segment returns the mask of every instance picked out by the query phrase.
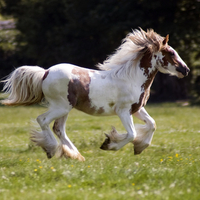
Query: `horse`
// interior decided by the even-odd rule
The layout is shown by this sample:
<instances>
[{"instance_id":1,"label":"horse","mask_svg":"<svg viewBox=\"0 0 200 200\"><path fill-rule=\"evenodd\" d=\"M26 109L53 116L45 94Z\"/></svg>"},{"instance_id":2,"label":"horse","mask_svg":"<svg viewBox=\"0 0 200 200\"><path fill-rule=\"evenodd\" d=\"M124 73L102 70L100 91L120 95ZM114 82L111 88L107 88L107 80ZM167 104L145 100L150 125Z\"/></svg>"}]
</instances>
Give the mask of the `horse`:
<instances>
[{"instance_id":1,"label":"horse","mask_svg":"<svg viewBox=\"0 0 200 200\"><path fill-rule=\"evenodd\" d=\"M166 73L177 77L182 78L188 75L189 69L185 63L174 49L168 45L169 35L163 37L158 34L152 29L144 30L140 28L134 30L125 37L118 49L101 64L97 64L97 70L89 69L66 63L58 64L46 69L36 66L23 66L16 69L10 74L4 82L3 92L9 94L7 98L1 101L2 104L11 106L30 105L40 103L45 99L48 103L48 111L38 116L37 121L41 128L41 131L32 131L30 138L34 143L42 148L46 153L48 158L55 156L76 159L80 161L85 161L85 159L68 137L65 131L66 121L69 113L73 108L91 115L98 116L104 116L117 115L120 119L127 133L119 133L113 126L110 133L106 134L106 138L100 148L104 150L112 150L116 151L120 149L128 143L133 143L134 147L134 154L139 154L151 144L156 125L154 120L147 112L144 107L148 100L152 83L158 71L162 73ZM134 125L132 115L138 118L146 124ZM55 122L51 131L49 124L53 121ZM55 135L59 138L59 143L56 139Z\"/></svg>"}]
</instances>

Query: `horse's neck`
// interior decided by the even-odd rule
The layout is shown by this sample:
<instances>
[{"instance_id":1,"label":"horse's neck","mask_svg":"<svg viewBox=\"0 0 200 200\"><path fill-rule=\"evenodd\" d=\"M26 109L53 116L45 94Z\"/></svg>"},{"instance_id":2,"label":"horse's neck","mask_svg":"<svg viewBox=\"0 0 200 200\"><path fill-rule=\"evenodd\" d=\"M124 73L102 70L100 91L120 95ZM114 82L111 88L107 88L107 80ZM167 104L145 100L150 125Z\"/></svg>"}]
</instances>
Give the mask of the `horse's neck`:
<instances>
[{"instance_id":1,"label":"horse's neck","mask_svg":"<svg viewBox=\"0 0 200 200\"><path fill-rule=\"evenodd\" d=\"M110 69L112 70L108 71L102 71L101 74L106 73L104 74L108 76L106 77L112 77L109 79L115 78L119 78L124 80L128 82L131 87L133 86L139 88L137 87L141 87L141 91L145 91L145 90L149 89L153 81L158 70L155 66L156 64L156 58L155 58L148 52L146 52L142 57L135 60L129 60L123 63L123 65L118 63L113 62L109 63L106 63L106 65L111 65ZM118 67L113 67L113 66L117 66Z\"/></svg>"},{"instance_id":2,"label":"horse's neck","mask_svg":"<svg viewBox=\"0 0 200 200\"><path fill-rule=\"evenodd\" d=\"M150 89L150 88L152 84L156 74L157 74L158 71L156 67L156 60L153 56L153 55L147 52L143 55L143 57L137 62L139 62L138 66L143 73L142 76L145 77L142 86L141 86L144 91L148 89Z\"/></svg>"}]
</instances>

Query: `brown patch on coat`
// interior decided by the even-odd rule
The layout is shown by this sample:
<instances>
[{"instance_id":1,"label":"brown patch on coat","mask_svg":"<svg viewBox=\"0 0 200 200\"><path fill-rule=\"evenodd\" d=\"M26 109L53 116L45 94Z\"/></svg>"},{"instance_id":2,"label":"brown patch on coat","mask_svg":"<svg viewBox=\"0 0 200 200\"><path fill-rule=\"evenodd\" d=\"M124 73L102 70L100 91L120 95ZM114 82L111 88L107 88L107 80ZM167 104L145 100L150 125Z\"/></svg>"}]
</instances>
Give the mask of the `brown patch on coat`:
<instances>
[{"instance_id":1,"label":"brown patch on coat","mask_svg":"<svg viewBox=\"0 0 200 200\"><path fill-rule=\"evenodd\" d=\"M150 90L147 90L142 93L141 94L139 100L139 102L137 103L132 104L130 111L130 114L133 114L138 111L141 107L145 106L148 100L150 92L148 91Z\"/></svg>"},{"instance_id":2,"label":"brown patch on coat","mask_svg":"<svg viewBox=\"0 0 200 200\"><path fill-rule=\"evenodd\" d=\"M153 68L152 67L151 63L152 57L152 55L151 54L147 52L143 57L141 60L140 64L140 68L143 69L144 69L144 76L148 77L147 78L147 79L142 86L142 88L144 91L149 90L158 71L157 69L154 70L150 73L149 69Z\"/></svg>"},{"instance_id":3,"label":"brown patch on coat","mask_svg":"<svg viewBox=\"0 0 200 200\"><path fill-rule=\"evenodd\" d=\"M139 102L137 103L135 103L131 105L131 107L130 114L132 114L136 112L141 108L143 104L144 92L140 95Z\"/></svg>"},{"instance_id":4,"label":"brown patch on coat","mask_svg":"<svg viewBox=\"0 0 200 200\"><path fill-rule=\"evenodd\" d=\"M143 56L140 61L140 68L145 72L143 74L147 77L149 73L149 69L153 66L151 66L152 54L151 53L147 51Z\"/></svg>"},{"instance_id":5,"label":"brown patch on coat","mask_svg":"<svg viewBox=\"0 0 200 200\"><path fill-rule=\"evenodd\" d=\"M143 84L141 87L141 91L143 91L140 96L139 98L139 102L137 103L132 104L130 111L131 115L132 114L138 111L141 107L145 106L149 98L150 94L150 88L155 77L155 74L156 76L158 70L156 69L150 73L149 69L153 68L152 67L151 63L152 55L151 53L147 51L141 59L140 62L140 68L143 69L144 75L145 77L146 75L147 79Z\"/></svg>"},{"instance_id":6,"label":"brown patch on coat","mask_svg":"<svg viewBox=\"0 0 200 200\"><path fill-rule=\"evenodd\" d=\"M42 79L44 81L48 75L49 73L49 69L44 71L46 72L45 73Z\"/></svg>"},{"instance_id":7,"label":"brown patch on coat","mask_svg":"<svg viewBox=\"0 0 200 200\"><path fill-rule=\"evenodd\" d=\"M96 113L95 111L96 114L101 114L105 112L104 108L102 107L100 107L100 108L96 110L95 108Z\"/></svg>"},{"instance_id":8,"label":"brown patch on coat","mask_svg":"<svg viewBox=\"0 0 200 200\"><path fill-rule=\"evenodd\" d=\"M92 70L88 71L90 70L83 69L76 67L74 67L72 71L72 74L78 76L76 77L71 79L68 85L68 96L67 96L70 103L73 107L89 114L102 114L104 111L103 107L101 107L98 109L95 107L91 105L91 101L89 97L89 87L91 80L90 75L89 77L89 72L95 72Z\"/></svg>"},{"instance_id":9,"label":"brown patch on coat","mask_svg":"<svg viewBox=\"0 0 200 200\"><path fill-rule=\"evenodd\" d=\"M112 107L116 104L114 102L110 102L109 105L111 107Z\"/></svg>"}]
</instances>

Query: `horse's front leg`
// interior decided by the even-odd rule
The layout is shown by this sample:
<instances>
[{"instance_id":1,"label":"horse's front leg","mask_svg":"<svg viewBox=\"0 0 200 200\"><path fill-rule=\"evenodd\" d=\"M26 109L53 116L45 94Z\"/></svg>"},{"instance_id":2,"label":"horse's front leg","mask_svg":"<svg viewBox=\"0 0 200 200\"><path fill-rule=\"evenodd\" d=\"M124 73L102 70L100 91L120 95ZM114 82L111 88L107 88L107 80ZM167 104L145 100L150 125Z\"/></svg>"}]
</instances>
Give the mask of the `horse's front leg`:
<instances>
[{"instance_id":1,"label":"horse's front leg","mask_svg":"<svg viewBox=\"0 0 200 200\"><path fill-rule=\"evenodd\" d=\"M134 141L133 140L134 148L134 152L135 154L139 154L146 148L151 144L152 139L154 132L156 128L156 125L154 120L147 112L143 106L140 110L135 113L134 112L134 117L135 116L141 120L145 122L145 125L137 124L135 126L137 134L137 135Z\"/></svg>"},{"instance_id":2,"label":"horse's front leg","mask_svg":"<svg viewBox=\"0 0 200 200\"><path fill-rule=\"evenodd\" d=\"M110 134L106 134L106 138L107 137L104 142L100 148L104 150L118 150L120 149L128 143L133 141L136 136L136 132L134 126L132 117L128 111L127 112L123 112L118 114L127 132L126 134L118 134L115 128L113 127L111 132Z\"/></svg>"}]
</instances>

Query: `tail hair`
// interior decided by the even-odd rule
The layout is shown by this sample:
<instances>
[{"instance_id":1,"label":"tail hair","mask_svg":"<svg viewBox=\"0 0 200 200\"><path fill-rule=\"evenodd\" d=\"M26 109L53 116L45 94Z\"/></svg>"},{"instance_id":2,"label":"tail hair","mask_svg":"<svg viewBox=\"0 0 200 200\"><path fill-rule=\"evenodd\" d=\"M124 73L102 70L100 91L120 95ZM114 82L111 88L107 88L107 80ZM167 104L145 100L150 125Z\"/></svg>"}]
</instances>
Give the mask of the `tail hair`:
<instances>
[{"instance_id":1,"label":"tail hair","mask_svg":"<svg viewBox=\"0 0 200 200\"><path fill-rule=\"evenodd\" d=\"M3 91L4 93L9 95L7 99L1 101L2 104L7 105L13 106L16 105L29 105L39 103L41 102L44 96L42 90L42 85L43 77L45 73L45 69L42 68L37 66L22 66L13 71L7 78L7 79L2 81L5 85L4 84Z\"/></svg>"}]
</instances>

